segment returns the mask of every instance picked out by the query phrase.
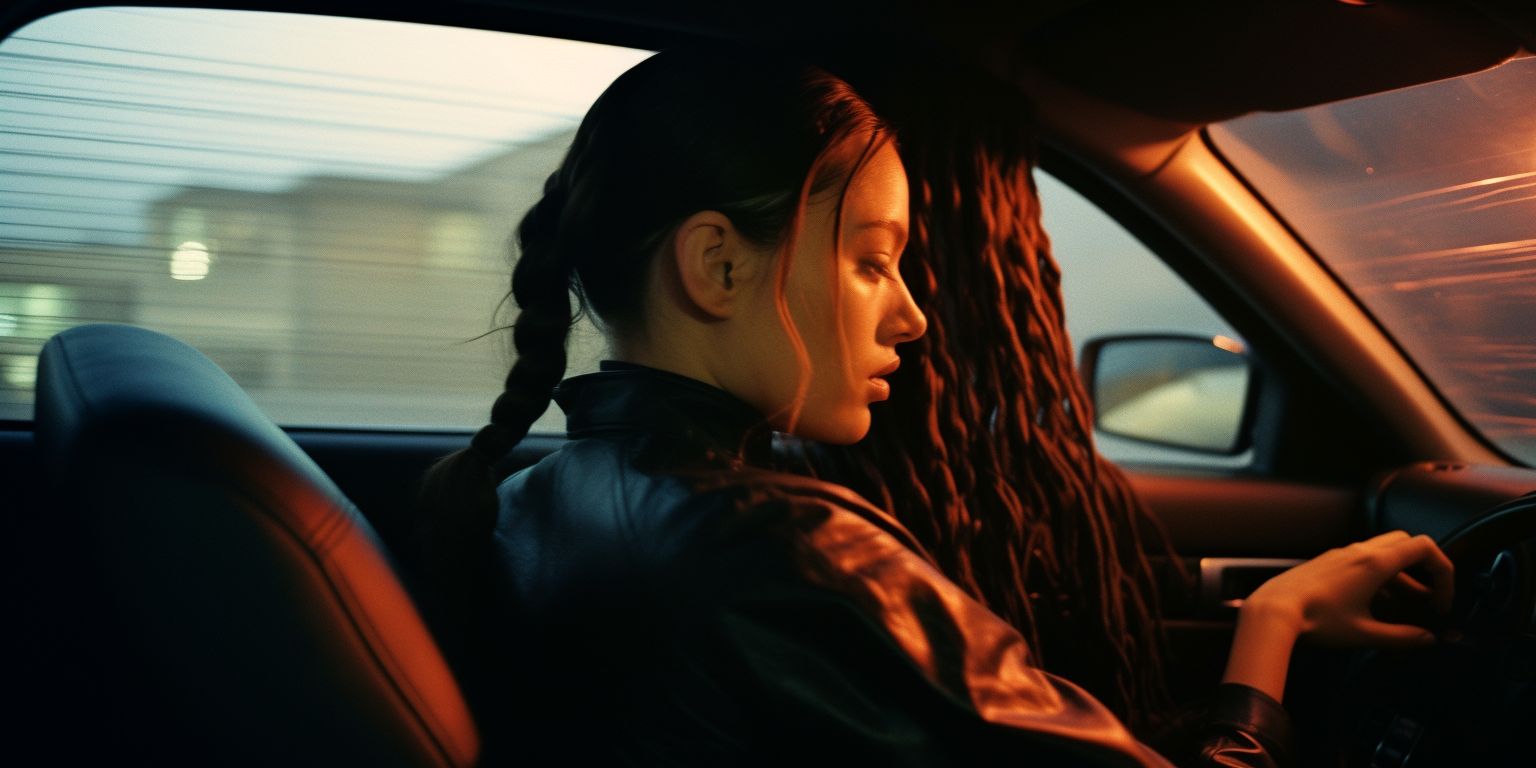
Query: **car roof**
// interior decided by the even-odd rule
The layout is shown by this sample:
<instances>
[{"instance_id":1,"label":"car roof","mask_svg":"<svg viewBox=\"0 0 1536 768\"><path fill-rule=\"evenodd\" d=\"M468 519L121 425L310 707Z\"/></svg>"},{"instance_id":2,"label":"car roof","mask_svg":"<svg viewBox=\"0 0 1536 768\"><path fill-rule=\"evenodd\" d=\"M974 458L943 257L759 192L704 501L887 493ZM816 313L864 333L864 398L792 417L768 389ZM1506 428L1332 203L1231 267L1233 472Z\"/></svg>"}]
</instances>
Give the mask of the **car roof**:
<instances>
[{"instance_id":1,"label":"car roof","mask_svg":"<svg viewBox=\"0 0 1536 768\"><path fill-rule=\"evenodd\" d=\"M1063 0L969 3L781 0L775 3L734 5L702 0L463 0L390 6L354 1L255 0L135 3L131 0L113 5L216 7L349 15L504 29L651 48L702 40L746 40L852 49L879 56L901 57L927 47L998 66L1011 57L1097 97L1167 119L1207 122L1255 110L1291 109L1459 75L1496 65L1521 51L1521 40L1536 37L1536 12L1499 20L1465 2L1371 4L1370 0L1278 0L1238 3L1216 0L1164 4L1117 0ZM9 33L33 18L93 3L76 0L21 0L0 11L0 30ZM1509 15L1520 15L1514 0L1479 0L1476 6L1509 6Z\"/></svg>"},{"instance_id":2,"label":"car roof","mask_svg":"<svg viewBox=\"0 0 1536 768\"><path fill-rule=\"evenodd\" d=\"M696 41L758 41L831 52L834 56L895 63L925 52L970 61L1015 81L1039 104L1045 136L1134 172L1156 168L1184 136L1201 125L1254 111L1292 109L1452 77L1492 67L1536 45L1536 15L1517 0L1375 4L1368 0L1271 0L1235 3L1224 0L1160 3L1120 0L942 3L929 0L782 0L772 3L725 4L710 0L466 0L384 5L353 0L217 0L207 3L163 1L145 5L236 8L359 16L498 29L654 49ZM8 35L35 18L91 3L78 0L20 0L0 10L0 32Z\"/></svg>"}]
</instances>

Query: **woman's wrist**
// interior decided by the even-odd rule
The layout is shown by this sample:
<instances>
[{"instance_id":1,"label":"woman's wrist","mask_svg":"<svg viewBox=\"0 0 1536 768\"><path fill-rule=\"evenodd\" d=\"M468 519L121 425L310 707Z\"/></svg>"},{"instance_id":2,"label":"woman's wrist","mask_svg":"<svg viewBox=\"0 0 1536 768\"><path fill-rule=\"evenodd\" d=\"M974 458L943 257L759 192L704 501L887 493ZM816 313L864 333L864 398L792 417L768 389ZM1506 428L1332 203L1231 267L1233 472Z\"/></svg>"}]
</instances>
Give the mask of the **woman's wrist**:
<instances>
[{"instance_id":1,"label":"woman's wrist","mask_svg":"<svg viewBox=\"0 0 1536 768\"><path fill-rule=\"evenodd\" d=\"M1262 599L1245 601L1239 612L1236 631L1223 682L1238 683L1252 687L1268 695L1278 702L1282 700L1292 651L1301 631L1301 618L1298 613L1282 603L1273 602Z\"/></svg>"}]
</instances>

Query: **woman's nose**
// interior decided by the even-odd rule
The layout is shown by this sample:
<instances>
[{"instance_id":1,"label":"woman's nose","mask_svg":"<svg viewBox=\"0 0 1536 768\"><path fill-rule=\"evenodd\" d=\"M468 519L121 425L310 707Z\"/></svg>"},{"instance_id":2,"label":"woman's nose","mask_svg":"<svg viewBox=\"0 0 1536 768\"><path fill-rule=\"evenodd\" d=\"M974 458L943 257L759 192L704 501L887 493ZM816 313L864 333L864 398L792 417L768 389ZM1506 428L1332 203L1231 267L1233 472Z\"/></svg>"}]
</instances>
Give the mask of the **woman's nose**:
<instances>
[{"instance_id":1,"label":"woman's nose","mask_svg":"<svg viewBox=\"0 0 1536 768\"><path fill-rule=\"evenodd\" d=\"M899 281L900 289L895 308L888 320L890 337L887 343L894 345L914 340L921 337L927 330L927 319L916 303L904 281Z\"/></svg>"}]
</instances>

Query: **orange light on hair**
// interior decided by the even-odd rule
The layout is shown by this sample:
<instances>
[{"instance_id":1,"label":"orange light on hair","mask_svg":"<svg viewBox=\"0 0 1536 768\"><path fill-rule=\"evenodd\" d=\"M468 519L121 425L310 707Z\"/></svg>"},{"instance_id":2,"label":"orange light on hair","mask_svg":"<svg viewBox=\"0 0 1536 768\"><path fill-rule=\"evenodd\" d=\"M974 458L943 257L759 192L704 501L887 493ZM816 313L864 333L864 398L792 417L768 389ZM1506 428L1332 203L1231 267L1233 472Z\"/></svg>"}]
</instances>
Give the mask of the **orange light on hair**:
<instances>
[{"instance_id":1,"label":"orange light on hair","mask_svg":"<svg viewBox=\"0 0 1536 768\"><path fill-rule=\"evenodd\" d=\"M785 330L793 348L800 375L797 381L795 397L784 409L769 416L771 422L787 411L783 431L793 433L808 396L812 366L808 350L790 312L785 291L796 245L799 241L812 186L818 170L825 161L825 149L815 160L802 183L795 209L787 228L788 233L778 251L775 278L775 305L782 326Z\"/></svg>"},{"instance_id":2,"label":"orange light on hair","mask_svg":"<svg viewBox=\"0 0 1536 768\"><path fill-rule=\"evenodd\" d=\"M770 422L783 416L783 432L794 432L808 397L811 379L815 372L809 352L789 310L786 291L794 251L802 233L813 187L819 174L837 152L856 136L849 135L830 142L816 158L802 183L796 207L787 228L788 233L778 249L775 279L775 305L781 324L789 338L800 371L793 400L779 411L769 415ZM844 197L853 177L890 137L885 131L876 131L868 135L868 141L836 191L837 201L832 237L833 247L831 266L833 273L833 312L837 325L837 338L840 346L845 342L844 320L840 307L841 298L838 286ZM843 366L849 365L844 348Z\"/></svg>"}]
</instances>

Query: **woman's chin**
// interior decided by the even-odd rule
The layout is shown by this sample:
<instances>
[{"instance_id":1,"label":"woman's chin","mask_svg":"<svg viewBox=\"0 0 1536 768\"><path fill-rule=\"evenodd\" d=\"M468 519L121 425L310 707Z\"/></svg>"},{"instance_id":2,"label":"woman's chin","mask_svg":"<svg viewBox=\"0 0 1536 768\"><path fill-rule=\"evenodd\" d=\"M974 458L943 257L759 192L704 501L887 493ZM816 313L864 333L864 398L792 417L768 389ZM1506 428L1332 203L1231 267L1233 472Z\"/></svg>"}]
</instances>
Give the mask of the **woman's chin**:
<instances>
[{"instance_id":1,"label":"woman's chin","mask_svg":"<svg viewBox=\"0 0 1536 768\"><path fill-rule=\"evenodd\" d=\"M795 436L832 445L848 445L859 442L868 434L871 424L871 418L867 405L862 405L838 414L837 418L803 419L794 432Z\"/></svg>"}]
</instances>

